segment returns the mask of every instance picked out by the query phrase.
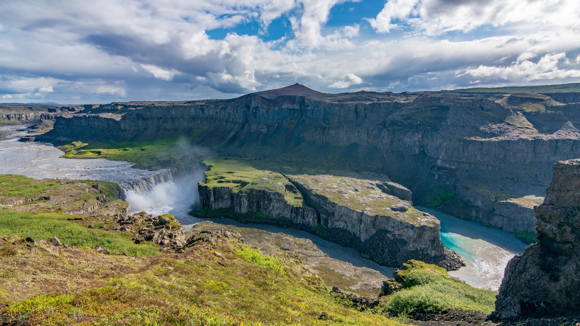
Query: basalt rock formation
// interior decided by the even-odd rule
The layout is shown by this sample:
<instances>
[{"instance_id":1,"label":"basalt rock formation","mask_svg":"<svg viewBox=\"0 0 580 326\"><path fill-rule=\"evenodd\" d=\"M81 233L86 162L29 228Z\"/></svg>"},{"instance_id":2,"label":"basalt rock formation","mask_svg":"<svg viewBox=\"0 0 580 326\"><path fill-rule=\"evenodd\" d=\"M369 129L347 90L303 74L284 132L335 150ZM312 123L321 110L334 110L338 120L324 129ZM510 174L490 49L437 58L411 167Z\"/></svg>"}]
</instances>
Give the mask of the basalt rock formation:
<instances>
[{"instance_id":1,"label":"basalt rock formation","mask_svg":"<svg viewBox=\"0 0 580 326\"><path fill-rule=\"evenodd\" d=\"M55 141L148 141L184 137L196 145L208 147L220 156L256 159L269 162L271 169L288 167L300 170L313 169L317 173L339 175L345 171L370 172L382 174L413 191L413 201L420 205L432 207L462 218L488 224L507 231L534 231L533 203L526 199L528 195L543 197L551 179L550 168L555 162L580 156L580 131L575 127L580 125L580 104L573 104L576 95L561 94L557 97L570 104L560 103L546 95L438 93L389 93L365 92L334 94L319 93L300 85L294 85L285 88L246 95L235 99L180 102L133 102L86 106L82 112L56 117L54 130L45 136Z\"/></svg>"},{"instance_id":2,"label":"basalt rock formation","mask_svg":"<svg viewBox=\"0 0 580 326\"><path fill-rule=\"evenodd\" d=\"M513 258L508 264L496 303L496 309L493 316L499 319L512 319L522 317L547 316L554 316L574 314L579 316L580 298L580 160L571 160L556 163L553 168L554 178L548 190L544 203L536 208L536 232L538 243L529 246L524 253Z\"/></svg>"},{"instance_id":3,"label":"basalt rock formation","mask_svg":"<svg viewBox=\"0 0 580 326\"><path fill-rule=\"evenodd\" d=\"M455 270L462 266L461 258L442 245L440 238L440 224L436 218L413 208L412 203L392 195L394 191L406 198L411 197L410 190L391 182L384 182L326 175L291 175L285 176L275 172L253 169L238 162L212 162L213 166L206 174L206 182L198 184L201 207L193 214L197 216L212 217L225 216L245 222L269 223L286 225L311 231L330 241L358 250L365 258L369 258L388 266L399 266L411 258L437 264L450 270Z\"/></svg>"}]
</instances>

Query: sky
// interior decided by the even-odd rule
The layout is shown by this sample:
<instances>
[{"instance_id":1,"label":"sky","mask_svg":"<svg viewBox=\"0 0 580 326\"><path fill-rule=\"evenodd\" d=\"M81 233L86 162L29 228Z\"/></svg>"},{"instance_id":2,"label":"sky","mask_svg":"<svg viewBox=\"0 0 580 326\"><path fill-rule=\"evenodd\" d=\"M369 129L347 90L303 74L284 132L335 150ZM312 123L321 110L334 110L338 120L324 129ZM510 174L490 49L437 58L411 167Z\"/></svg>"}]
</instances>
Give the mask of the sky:
<instances>
[{"instance_id":1,"label":"sky","mask_svg":"<svg viewBox=\"0 0 580 326\"><path fill-rule=\"evenodd\" d=\"M299 83L322 92L333 93L364 91L395 92L451 89L457 88L556 84L580 82L580 0L215 0L7 0L0 2L0 103L47 103L73 104L141 100L185 100L236 97L245 94Z\"/></svg>"}]
</instances>

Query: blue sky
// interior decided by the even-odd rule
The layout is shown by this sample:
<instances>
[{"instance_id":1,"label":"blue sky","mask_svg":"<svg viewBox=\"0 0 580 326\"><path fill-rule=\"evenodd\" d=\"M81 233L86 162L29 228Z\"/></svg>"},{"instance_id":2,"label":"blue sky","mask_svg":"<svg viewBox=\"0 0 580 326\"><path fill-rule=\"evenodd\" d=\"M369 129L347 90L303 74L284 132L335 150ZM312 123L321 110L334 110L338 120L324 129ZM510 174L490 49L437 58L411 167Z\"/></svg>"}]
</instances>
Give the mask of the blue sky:
<instances>
[{"instance_id":1,"label":"blue sky","mask_svg":"<svg viewBox=\"0 0 580 326\"><path fill-rule=\"evenodd\" d=\"M332 93L364 90L397 92L495 86L552 84L580 82L580 0L369 0L355 1L333 0L101 0L89 2L66 0L0 1L0 102L105 103L115 101L148 100L185 100L209 98L229 98L252 92L281 87L298 82L319 91Z\"/></svg>"}]
</instances>

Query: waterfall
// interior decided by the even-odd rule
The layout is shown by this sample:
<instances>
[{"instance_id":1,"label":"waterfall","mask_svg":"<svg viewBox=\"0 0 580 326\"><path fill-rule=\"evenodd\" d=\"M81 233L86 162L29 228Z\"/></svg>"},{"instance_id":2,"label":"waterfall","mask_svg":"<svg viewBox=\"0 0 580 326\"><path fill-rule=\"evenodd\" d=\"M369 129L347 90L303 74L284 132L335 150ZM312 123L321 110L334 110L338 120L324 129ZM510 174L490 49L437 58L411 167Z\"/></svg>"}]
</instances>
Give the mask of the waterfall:
<instances>
[{"instance_id":1,"label":"waterfall","mask_svg":"<svg viewBox=\"0 0 580 326\"><path fill-rule=\"evenodd\" d=\"M155 186L159 184L168 182L173 181L173 176L171 171L166 169L167 170L160 170L153 174L146 175L136 180L124 181L118 183L121 188L121 192L120 196L122 200L127 201L127 197L129 192L141 193L145 193L151 191Z\"/></svg>"}]
</instances>

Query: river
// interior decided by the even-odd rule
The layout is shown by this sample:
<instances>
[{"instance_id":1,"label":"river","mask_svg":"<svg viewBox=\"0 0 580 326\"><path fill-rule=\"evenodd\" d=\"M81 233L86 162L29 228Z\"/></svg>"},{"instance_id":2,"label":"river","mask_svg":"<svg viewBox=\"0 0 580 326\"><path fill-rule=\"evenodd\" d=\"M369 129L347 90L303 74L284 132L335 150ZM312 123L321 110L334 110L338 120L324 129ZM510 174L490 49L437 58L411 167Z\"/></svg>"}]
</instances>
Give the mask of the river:
<instances>
[{"instance_id":1,"label":"river","mask_svg":"<svg viewBox=\"0 0 580 326\"><path fill-rule=\"evenodd\" d=\"M198 200L197 183L203 180L203 171L199 170L174 179L167 170L150 171L132 168L133 164L127 162L109 161L102 159L65 159L61 157L64 153L50 144L16 141L20 137L27 134L22 126L0 127L0 133L12 133L11 138L0 141L0 174L19 174L38 179L51 178L84 179L108 181L117 183L122 187L124 199L130 203L133 212L144 211L156 215L171 213L188 229L202 220L188 215L191 206ZM526 246L511 234L495 229L483 227L477 223L461 220L431 209L417 207L417 209L430 213L441 221L441 238L444 245L458 253L464 260L467 266L449 273L475 287L497 290L500 286L506 264L516 254L523 252ZM387 277L391 277L394 269L381 266L370 260L364 259L354 249L341 247L304 231L263 225L241 225L232 220L214 220L214 222L262 229L271 232L281 232L296 237L309 239L330 257L349 262L355 266L366 267L377 270Z\"/></svg>"}]
</instances>

